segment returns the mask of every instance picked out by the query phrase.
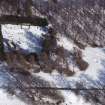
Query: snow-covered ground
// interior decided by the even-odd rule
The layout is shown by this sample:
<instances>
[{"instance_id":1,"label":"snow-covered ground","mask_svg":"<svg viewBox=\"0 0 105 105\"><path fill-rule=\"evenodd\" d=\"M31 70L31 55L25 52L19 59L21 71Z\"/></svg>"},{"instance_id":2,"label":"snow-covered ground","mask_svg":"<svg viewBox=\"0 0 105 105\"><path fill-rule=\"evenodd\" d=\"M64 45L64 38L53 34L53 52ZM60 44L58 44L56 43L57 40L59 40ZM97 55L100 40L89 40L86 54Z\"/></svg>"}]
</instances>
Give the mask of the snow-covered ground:
<instances>
[{"instance_id":1,"label":"snow-covered ground","mask_svg":"<svg viewBox=\"0 0 105 105\"><path fill-rule=\"evenodd\" d=\"M54 78L57 79L57 81L61 78L60 82L61 80L61 82L66 79L68 81L73 81L71 80L79 81L77 80L81 81L83 77L84 79L85 77L85 76L93 80L98 80L100 76L100 73L105 71L104 67L105 69L104 61L105 63L105 48L93 48L89 46L84 49L86 50L82 50L83 54L83 59L88 62L89 66L87 69L88 70L82 71L77 71L75 75L71 77L68 77L60 75L57 73L56 72L51 75L45 73L45 74L45 76L43 77L49 78L47 77L51 78L49 79L50 81L52 77L53 78L52 81ZM70 51L73 51L73 47L76 47L76 45L74 45L74 44L69 41L71 40L69 40L65 37L61 37L59 41L58 40L58 45L62 46L66 49ZM39 74L43 75L44 75L44 74L42 74L42 73L42 72L38 74L41 75Z\"/></svg>"},{"instance_id":2,"label":"snow-covered ground","mask_svg":"<svg viewBox=\"0 0 105 105\"><path fill-rule=\"evenodd\" d=\"M41 72L38 74L37 75L51 82L54 82L55 83L57 87L72 88L79 88L77 87L76 87L76 83L82 83L84 87L88 89L95 88L100 88L102 89L104 87L105 83L105 63L104 65L105 61L105 48L93 48L88 46L88 47L85 48L85 50L82 50L83 54L83 59L88 62L89 66L87 69L88 70L82 71L77 71L75 75L70 77L67 77L63 75L61 75L57 73L56 72L51 74L47 74L43 72ZM68 104L66 105L93 105L90 103L86 103L81 96L79 96L77 97L76 95L69 91L65 92L67 91L62 91L63 94L66 99L66 100ZM72 51L74 46L76 46L72 44L74 43L70 43L70 41L66 38L64 37L63 39L62 36L58 43L59 45L64 47L66 49L70 51ZM78 87L81 89L84 88L82 87Z\"/></svg>"},{"instance_id":3,"label":"snow-covered ground","mask_svg":"<svg viewBox=\"0 0 105 105\"><path fill-rule=\"evenodd\" d=\"M24 50L26 53L26 51L29 52L37 52L39 53L41 51L42 47L41 43L42 39L42 34L46 34L45 33L42 29L41 27L35 26L29 26L25 25L27 26L23 25L25 26L17 25L13 25L7 24L9 25L2 25L2 32L4 40L4 42L10 42L8 43L15 42L13 43L17 44L18 48L20 48ZM9 49L6 49L6 46L5 49L7 50ZM4 43L5 45L7 44L5 43Z\"/></svg>"},{"instance_id":4,"label":"snow-covered ground","mask_svg":"<svg viewBox=\"0 0 105 105\"><path fill-rule=\"evenodd\" d=\"M11 84L8 82L13 81L14 81L13 77L10 75L9 74L6 70L6 69L7 68L3 67L7 65L3 62L1 63L0 61L0 105L29 105L27 104L14 95L10 95L5 89L5 87L8 87L8 84Z\"/></svg>"},{"instance_id":5,"label":"snow-covered ground","mask_svg":"<svg viewBox=\"0 0 105 105\"><path fill-rule=\"evenodd\" d=\"M0 89L0 105L28 105L25 103L21 101L23 100L19 100L16 96L11 96L8 94L6 94L8 93L4 91L6 90Z\"/></svg>"},{"instance_id":6,"label":"snow-covered ground","mask_svg":"<svg viewBox=\"0 0 105 105\"><path fill-rule=\"evenodd\" d=\"M82 50L83 54L83 59L89 63L89 67L84 71L77 71L74 76L68 77L59 74L55 72L54 72L51 74L45 73L41 71L41 72L33 74L34 76L38 76L43 79L52 83L56 84L56 87L72 88L76 88L76 83L83 83L83 85L85 88L96 87L96 88L100 86L101 87L105 85L105 63L105 48L93 48L88 46L84 49L86 50ZM37 49L34 48L38 47L36 48L41 48L41 46L40 42L42 34L46 33L39 27L30 26L32 27L28 28L28 26L24 26L21 30L21 27L18 25L4 25L2 26L3 38L8 40L13 41L23 49L27 51L32 52L36 51ZM82 96L76 95L73 92L65 90L61 91L61 92L65 98L65 103L62 105L92 105L91 103L87 103ZM65 37L61 36L58 42L58 45L63 46L66 50L71 51L72 51L74 46L75 46L72 42ZM8 100L8 98L2 90L0 90L0 103L2 99L1 95L3 94L3 95L8 101L6 102L10 103L10 99ZM26 105L20 101L15 97L11 102L11 103L12 104L8 104L7 105L14 105L12 102L12 101L20 102L20 104L15 104L16 105ZM5 83L6 85L7 80L5 80L6 73L4 76L0 77L0 81L5 81L0 83L1 84ZM6 105L7 103L2 103L2 105ZM1 73L0 75L2 75ZM1 105L1 102L0 104Z\"/></svg>"}]
</instances>

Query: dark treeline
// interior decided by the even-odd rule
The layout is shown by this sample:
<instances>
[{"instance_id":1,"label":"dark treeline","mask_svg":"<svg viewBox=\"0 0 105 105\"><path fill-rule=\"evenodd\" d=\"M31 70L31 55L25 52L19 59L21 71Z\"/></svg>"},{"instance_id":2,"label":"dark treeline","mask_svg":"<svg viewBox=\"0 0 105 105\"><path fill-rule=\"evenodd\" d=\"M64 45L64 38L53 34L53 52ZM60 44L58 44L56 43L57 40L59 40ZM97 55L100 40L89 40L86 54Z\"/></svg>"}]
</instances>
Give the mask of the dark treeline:
<instances>
[{"instance_id":1,"label":"dark treeline","mask_svg":"<svg viewBox=\"0 0 105 105\"><path fill-rule=\"evenodd\" d=\"M31 7L33 3L32 0L0 0L0 14L3 15L9 14L12 15L16 15L29 16L31 15Z\"/></svg>"},{"instance_id":2,"label":"dark treeline","mask_svg":"<svg viewBox=\"0 0 105 105\"><path fill-rule=\"evenodd\" d=\"M96 46L100 46L100 47L105 45L105 25L105 1L103 0L50 0L46 1L42 0L34 0L34 6L39 12L48 17L49 20L57 31L58 32L62 35L67 35L65 36L69 37L75 41L73 42L79 43L83 43L81 44L85 45L89 44L95 47Z\"/></svg>"}]
</instances>

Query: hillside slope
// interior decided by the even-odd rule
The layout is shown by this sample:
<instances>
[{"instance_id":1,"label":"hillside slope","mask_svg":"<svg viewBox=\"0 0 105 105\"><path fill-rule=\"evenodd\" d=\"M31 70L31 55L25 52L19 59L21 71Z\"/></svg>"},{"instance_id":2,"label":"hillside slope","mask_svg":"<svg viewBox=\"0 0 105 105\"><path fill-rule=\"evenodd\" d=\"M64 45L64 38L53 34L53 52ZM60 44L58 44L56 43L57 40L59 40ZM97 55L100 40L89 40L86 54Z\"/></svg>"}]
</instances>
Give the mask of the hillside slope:
<instances>
[{"instance_id":1,"label":"hillside slope","mask_svg":"<svg viewBox=\"0 0 105 105\"><path fill-rule=\"evenodd\" d=\"M77 105L75 104L82 105L104 105L104 95L105 91L103 90L80 90L83 89L103 89L103 88L105 84L104 79L105 69L104 71L105 65L104 66L105 56L105 48L93 48L89 46L82 50L81 50L83 54L83 58L89 65L87 69L83 71L80 70L77 65L72 65L73 61L70 56L68 56L69 66L73 71L74 69L75 74L71 76L68 75L68 76L64 73L59 73L57 69L53 69L51 73L46 72L41 69L38 73L32 72L31 71L31 75L27 75L23 73L19 72L15 72L15 69L11 71L9 67L6 62L1 62L0 69L0 84L1 88L5 90L10 94L14 95L23 101L27 103L27 100L29 100L29 105L33 104L46 105L57 105L57 103L59 103L58 105ZM37 44L38 49L39 47L40 49L41 40L32 38L26 39L27 34L26 33L27 31L39 38L41 38L43 34L47 32L43 31L40 27L30 27L30 29L27 28L27 26L22 26L25 27L21 29L21 27L16 25L17 26L9 25L4 25L3 27L2 25L2 30L4 39L8 40L8 41L12 48L12 46L11 42L13 41L16 45L21 47L21 50L26 49L30 52L36 52L37 50L35 49ZM64 36L58 36L57 45L62 47L67 50L65 51L73 52L74 47L78 47L72 42L74 41L70 40ZM42 87L42 88L46 87L49 89L45 90L37 90L36 87ZM51 90L50 92L49 88L53 88L52 87L60 89L64 88L63 89L65 90ZM8 49L8 46L5 46L5 49ZM75 89L73 90L67 90L69 89ZM31 47L28 45L31 44ZM57 57L55 56L54 60ZM62 62L61 65L63 66ZM22 71L22 69L19 70ZM24 105L23 102L22 105ZM2 89L1 92L2 94ZM5 104L4 102L3 105Z\"/></svg>"}]
</instances>

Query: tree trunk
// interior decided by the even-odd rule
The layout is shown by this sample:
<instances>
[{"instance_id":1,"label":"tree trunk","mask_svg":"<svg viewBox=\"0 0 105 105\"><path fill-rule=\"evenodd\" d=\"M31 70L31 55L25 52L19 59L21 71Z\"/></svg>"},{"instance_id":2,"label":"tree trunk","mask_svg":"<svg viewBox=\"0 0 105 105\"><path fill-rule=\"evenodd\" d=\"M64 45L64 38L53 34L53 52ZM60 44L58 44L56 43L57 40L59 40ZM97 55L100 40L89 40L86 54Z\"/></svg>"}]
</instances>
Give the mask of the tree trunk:
<instances>
[{"instance_id":1,"label":"tree trunk","mask_svg":"<svg viewBox=\"0 0 105 105\"><path fill-rule=\"evenodd\" d=\"M32 12L31 8L33 1L31 0L27 0L25 4L25 10L26 16L30 17L31 15L32 17Z\"/></svg>"},{"instance_id":2,"label":"tree trunk","mask_svg":"<svg viewBox=\"0 0 105 105\"><path fill-rule=\"evenodd\" d=\"M3 39L1 26L0 24L0 59L1 61L4 57L4 50Z\"/></svg>"}]
</instances>

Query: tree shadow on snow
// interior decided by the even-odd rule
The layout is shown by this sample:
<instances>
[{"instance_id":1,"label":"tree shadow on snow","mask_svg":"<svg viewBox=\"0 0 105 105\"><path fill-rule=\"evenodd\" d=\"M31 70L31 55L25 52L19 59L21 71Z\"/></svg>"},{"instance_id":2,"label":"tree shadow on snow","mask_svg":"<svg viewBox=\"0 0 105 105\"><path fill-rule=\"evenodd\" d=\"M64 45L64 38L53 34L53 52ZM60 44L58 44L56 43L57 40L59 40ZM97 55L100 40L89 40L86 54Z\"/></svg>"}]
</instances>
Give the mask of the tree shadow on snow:
<instances>
[{"instance_id":1,"label":"tree shadow on snow","mask_svg":"<svg viewBox=\"0 0 105 105\"><path fill-rule=\"evenodd\" d=\"M1 66L2 70L0 72L0 81L1 83L0 88L2 88L11 95L15 95L21 100L29 104L29 105L33 104L31 105L56 105L57 102L60 102L64 100L64 99L60 92L56 90L44 89L43 87L51 87L51 84L47 81L46 81L43 79L37 76L29 75L25 75L18 73L14 73L8 70L8 67ZM51 102L47 99L54 100ZM39 88L36 87L42 87L42 88L37 89Z\"/></svg>"},{"instance_id":2,"label":"tree shadow on snow","mask_svg":"<svg viewBox=\"0 0 105 105\"><path fill-rule=\"evenodd\" d=\"M6 51L16 50L16 48L15 49L13 45L14 44L12 44L13 43L15 44L15 47L17 47L20 51L20 52L27 53L33 52L40 53L42 51L42 47L43 39L36 34L35 34L30 31L25 30L25 38L27 41L26 42L23 40L22 42L18 41L19 42L14 42L10 43L12 42L9 41L9 39L3 38L4 42L4 44ZM25 43L26 44L27 48L23 49L25 48L20 46L22 45L20 43ZM13 46L11 48L10 44L11 45Z\"/></svg>"}]
</instances>

